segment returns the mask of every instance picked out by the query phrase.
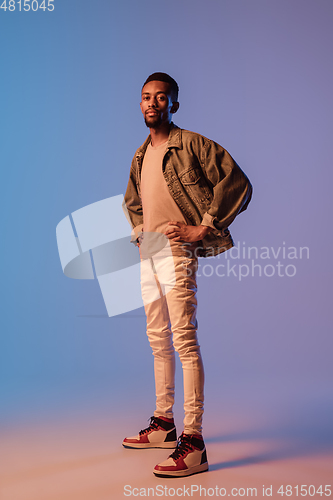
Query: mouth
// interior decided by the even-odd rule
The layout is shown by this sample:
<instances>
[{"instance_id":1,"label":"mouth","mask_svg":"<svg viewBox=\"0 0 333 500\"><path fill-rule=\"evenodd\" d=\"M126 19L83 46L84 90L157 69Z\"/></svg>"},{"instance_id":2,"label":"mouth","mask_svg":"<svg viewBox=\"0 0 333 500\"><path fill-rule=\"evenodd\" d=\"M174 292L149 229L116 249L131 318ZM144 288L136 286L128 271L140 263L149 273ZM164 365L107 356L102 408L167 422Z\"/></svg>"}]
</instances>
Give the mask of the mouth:
<instances>
[{"instance_id":1,"label":"mouth","mask_svg":"<svg viewBox=\"0 0 333 500\"><path fill-rule=\"evenodd\" d=\"M146 114L148 116L155 116L159 114L157 111L147 111Z\"/></svg>"}]
</instances>

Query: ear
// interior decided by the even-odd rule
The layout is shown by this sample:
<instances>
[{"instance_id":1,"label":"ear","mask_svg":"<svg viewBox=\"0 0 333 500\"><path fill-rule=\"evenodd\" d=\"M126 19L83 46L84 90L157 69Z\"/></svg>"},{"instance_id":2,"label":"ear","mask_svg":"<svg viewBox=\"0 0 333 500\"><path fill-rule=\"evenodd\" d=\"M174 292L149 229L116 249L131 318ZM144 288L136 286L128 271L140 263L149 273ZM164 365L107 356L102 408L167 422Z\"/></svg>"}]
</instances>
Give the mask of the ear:
<instances>
[{"instance_id":1,"label":"ear","mask_svg":"<svg viewBox=\"0 0 333 500\"><path fill-rule=\"evenodd\" d=\"M173 102L172 106L170 110L171 113L176 113L178 111L179 107L179 102L175 102L177 101Z\"/></svg>"}]
</instances>

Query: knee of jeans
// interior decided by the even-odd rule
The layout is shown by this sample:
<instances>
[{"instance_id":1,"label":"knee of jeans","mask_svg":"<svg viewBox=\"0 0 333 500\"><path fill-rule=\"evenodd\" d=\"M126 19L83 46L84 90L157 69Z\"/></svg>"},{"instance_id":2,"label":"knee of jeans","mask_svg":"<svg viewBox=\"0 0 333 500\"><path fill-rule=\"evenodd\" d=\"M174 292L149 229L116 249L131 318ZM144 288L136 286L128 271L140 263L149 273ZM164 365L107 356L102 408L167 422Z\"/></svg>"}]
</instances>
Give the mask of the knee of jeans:
<instances>
[{"instance_id":1,"label":"knee of jeans","mask_svg":"<svg viewBox=\"0 0 333 500\"><path fill-rule=\"evenodd\" d=\"M183 358L191 357L194 355L199 355L200 357L200 347L196 339L190 339L192 340L180 341L174 340L174 347L179 356L180 360L185 359Z\"/></svg>"},{"instance_id":2,"label":"knee of jeans","mask_svg":"<svg viewBox=\"0 0 333 500\"><path fill-rule=\"evenodd\" d=\"M174 347L172 343L171 338L169 342L162 342L154 340L150 340L149 342L154 356L158 357L162 357L165 358L174 356Z\"/></svg>"}]
</instances>

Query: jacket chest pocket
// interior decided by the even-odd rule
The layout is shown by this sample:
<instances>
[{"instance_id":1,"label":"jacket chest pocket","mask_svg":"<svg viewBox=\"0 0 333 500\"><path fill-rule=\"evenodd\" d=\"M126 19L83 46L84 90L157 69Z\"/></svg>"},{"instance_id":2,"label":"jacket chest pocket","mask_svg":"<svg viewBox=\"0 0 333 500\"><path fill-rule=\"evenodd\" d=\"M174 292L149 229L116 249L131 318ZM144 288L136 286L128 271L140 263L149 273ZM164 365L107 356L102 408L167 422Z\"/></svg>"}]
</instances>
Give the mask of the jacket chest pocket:
<instances>
[{"instance_id":1,"label":"jacket chest pocket","mask_svg":"<svg viewBox=\"0 0 333 500\"><path fill-rule=\"evenodd\" d=\"M209 189L201 170L197 168L192 166L180 174L179 173L179 178L181 183L190 197L197 203L201 204L206 203L212 200L213 196Z\"/></svg>"}]
</instances>

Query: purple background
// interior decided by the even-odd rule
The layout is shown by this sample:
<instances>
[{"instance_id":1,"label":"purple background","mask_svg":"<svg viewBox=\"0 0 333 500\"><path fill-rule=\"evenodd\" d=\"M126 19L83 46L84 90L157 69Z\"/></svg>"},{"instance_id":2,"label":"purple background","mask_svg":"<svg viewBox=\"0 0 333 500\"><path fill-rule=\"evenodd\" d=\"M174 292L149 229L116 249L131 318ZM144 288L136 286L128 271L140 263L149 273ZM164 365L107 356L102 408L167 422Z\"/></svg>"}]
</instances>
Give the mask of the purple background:
<instances>
[{"instance_id":1,"label":"purple background","mask_svg":"<svg viewBox=\"0 0 333 500\"><path fill-rule=\"evenodd\" d=\"M333 3L329 0L284 0L128 1L118 2L75 0L68 2L55 1L55 12L0 12L1 74L1 145L0 156L3 184L1 200L2 256L2 328L1 369L2 417L6 423L52 415L70 415L87 411L105 412L111 417L136 408L150 416L154 408L152 358L145 335L143 310L108 319L97 281L70 280L62 274L55 238L55 225L68 214L91 203L125 192L132 155L148 134L139 109L141 83L153 71L168 71L180 85L180 109L175 118L175 124L200 133L224 145L254 183L254 197L247 211L230 227L234 240L242 246L309 248L310 258L280 261L297 267L294 277L223 277L199 277L199 336L205 365L207 412L223 421L223 409L234 407L243 413L256 408L294 432L302 432L329 447L332 443L332 309L331 305L332 245L331 199L332 167L332 25ZM177 411L182 414L180 369L178 369ZM223 257L203 262L212 266L226 262ZM277 259L271 258L256 263L276 265ZM232 264L249 264L248 259L235 259Z\"/></svg>"}]
</instances>

